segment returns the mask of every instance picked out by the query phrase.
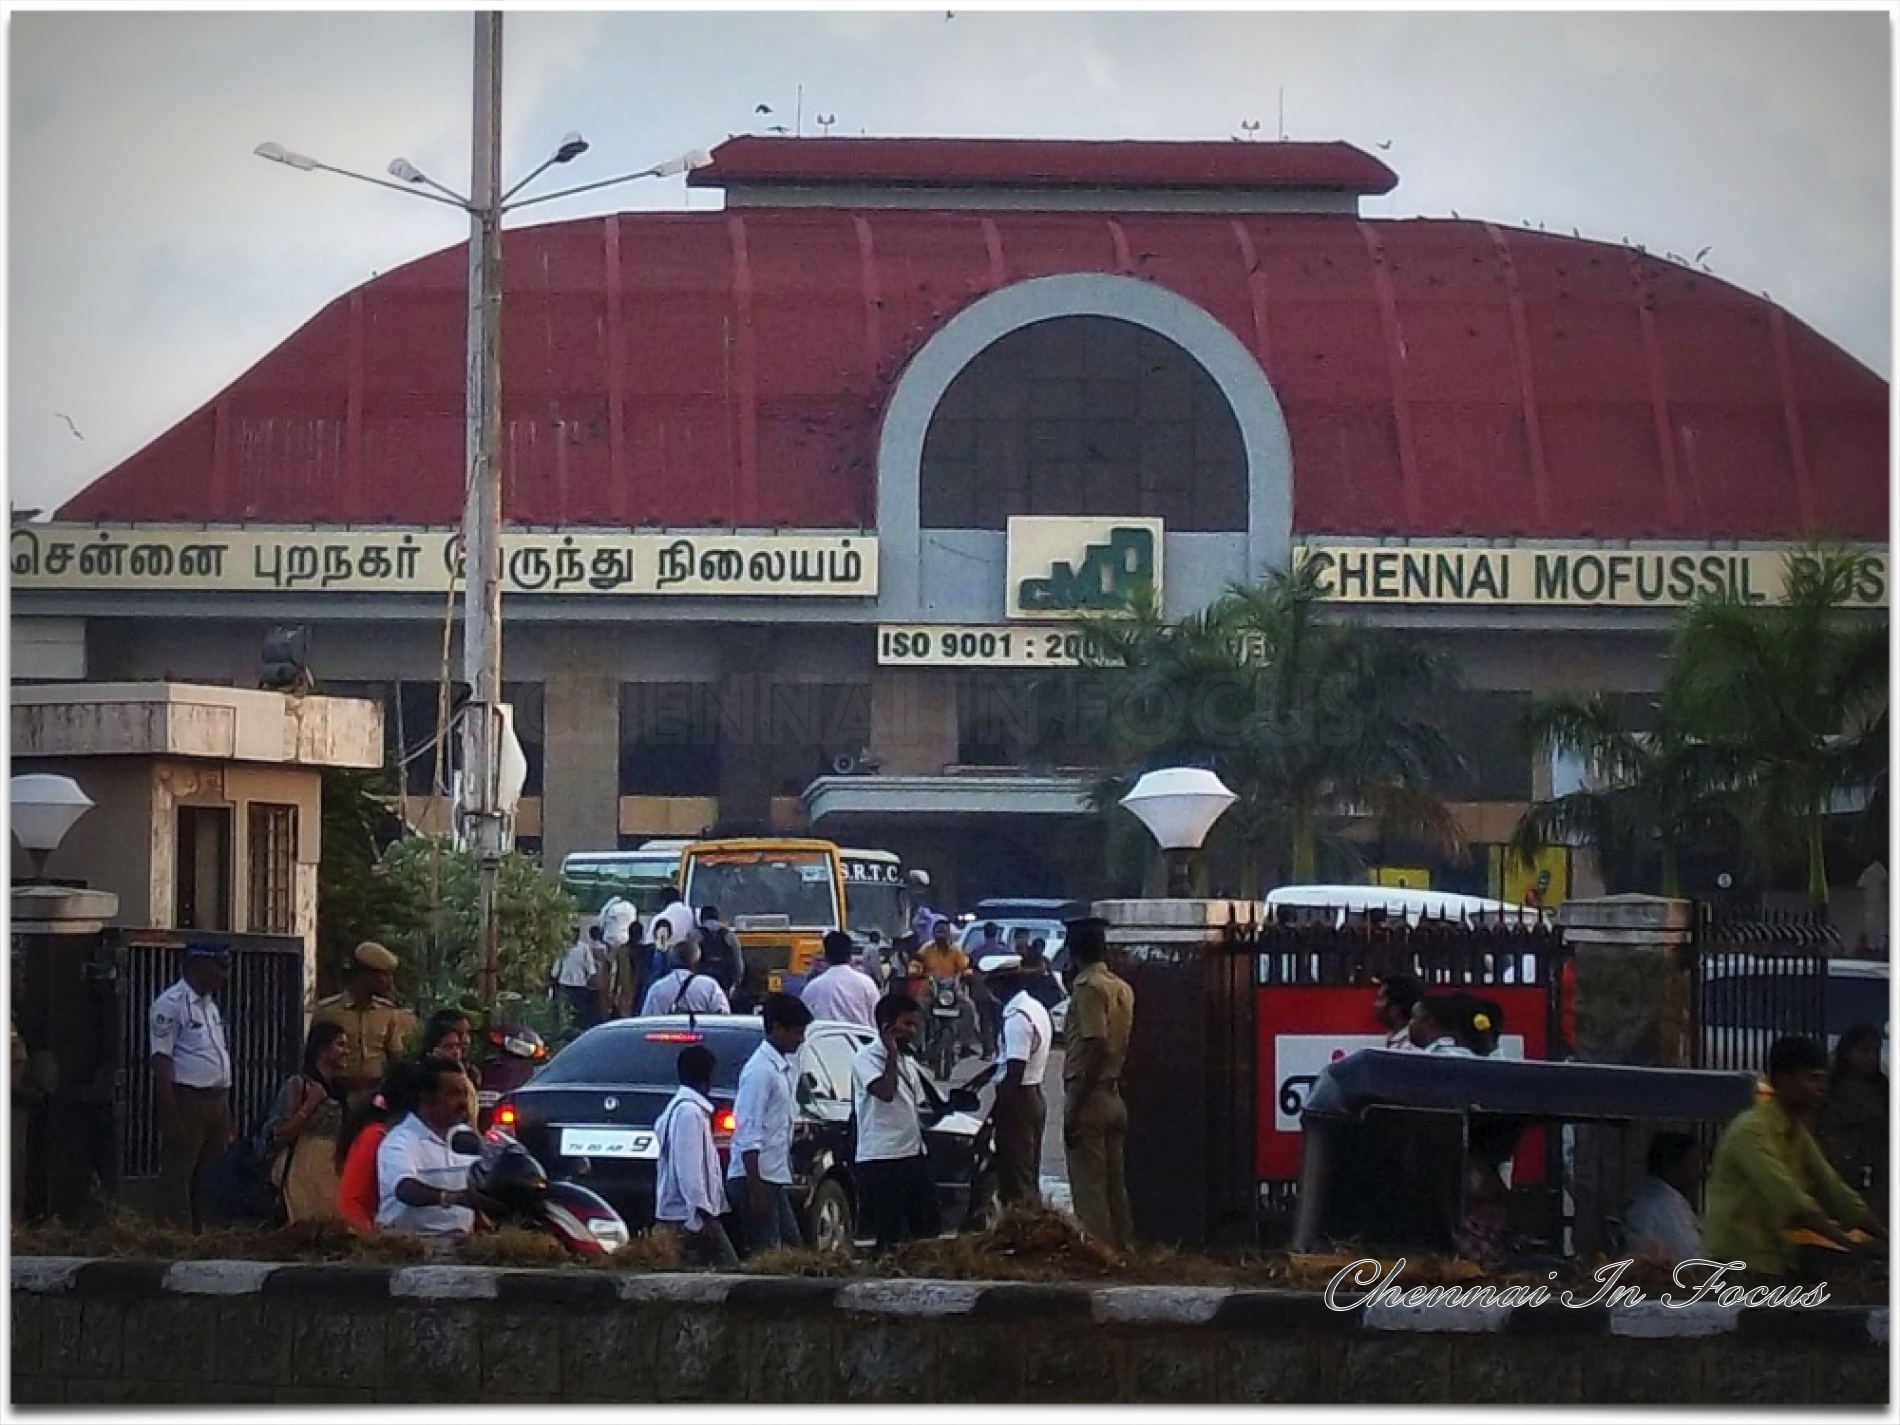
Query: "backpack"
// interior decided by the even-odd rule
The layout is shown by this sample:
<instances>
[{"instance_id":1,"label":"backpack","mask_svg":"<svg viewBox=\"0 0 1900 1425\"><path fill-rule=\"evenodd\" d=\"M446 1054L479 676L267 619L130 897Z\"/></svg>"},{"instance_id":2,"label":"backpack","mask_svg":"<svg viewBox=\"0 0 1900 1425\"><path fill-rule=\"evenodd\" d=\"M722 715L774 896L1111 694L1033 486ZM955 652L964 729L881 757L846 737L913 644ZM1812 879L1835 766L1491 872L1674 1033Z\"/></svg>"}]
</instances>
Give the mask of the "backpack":
<instances>
[{"instance_id":1,"label":"backpack","mask_svg":"<svg viewBox=\"0 0 1900 1425\"><path fill-rule=\"evenodd\" d=\"M250 1225L273 1229L283 1226L288 1215L281 1188L272 1180L273 1154L267 1136L271 1113L268 1107L250 1132L233 1140L206 1170L203 1182L204 1198L211 1217L226 1225ZM286 1155L294 1150L295 1144L284 1150Z\"/></svg>"}]
</instances>

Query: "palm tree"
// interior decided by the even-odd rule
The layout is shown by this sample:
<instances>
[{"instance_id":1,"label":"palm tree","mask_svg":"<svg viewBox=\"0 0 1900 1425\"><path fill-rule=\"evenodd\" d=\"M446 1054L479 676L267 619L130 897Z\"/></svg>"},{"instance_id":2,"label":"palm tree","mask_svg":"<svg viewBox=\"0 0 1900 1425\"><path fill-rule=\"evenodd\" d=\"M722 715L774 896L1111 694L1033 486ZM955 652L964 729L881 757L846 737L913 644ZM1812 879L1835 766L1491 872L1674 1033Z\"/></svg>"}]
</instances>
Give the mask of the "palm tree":
<instances>
[{"instance_id":1,"label":"palm tree","mask_svg":"<svg viewBox=\"0 0 1900 1425\"><path fill-rule=\"evenodd\" d=\"M1100 650L1092 676L1102 680L1108 724L1101 730L1114 766L1136 770L1181 762L1213 766L1239 799L1216 826L1208 850L1240 860L1242 889L1256 894L1264 871L1289 870L1294 881L1314 879L1321 849L1346 813L1369 812L1386 832L1417 834L1449 850L1459 845L1460 832L1441 795L1461 764L1431 710L1456 683L1449 658L1419 642L1354 621L1323 618L1317 580L1308 568L1272 572L1258 586L1234 586L1209 607L1175 623L1164 622L1152 600L1138 601L1129 619L1093 621L1088 628ZM1090 798L1099 809L1111 810L1133 778L1108 774Z\"/></svg>"},{"instance_id":2,"label":"palm tree","mask_svg":"<svg viewBox=\"0 0 1900 1425\"><path fill-rule=\"evenodd\" d=\"M1765 854L1804 861L1809 902L1824 916L1829 901L1823 835L1829 807L1848 797L1883 799L1887 768L1888 627L1885 616L1855 609L1879 583L1878 565L1872 556L1831 546L1812 546L1790 553L1785 563L1785 593L1778 604L1753 604L1706 597L1687 609L1673 640L1670 675L1687 720L1738 761L1745 820Z\"/></svg>"},{"instance_id":3,"label":"palm tree","mask_svg":"<svg viewBox=\"0 0 1900 1425\"><path fill-rule=\"evenodd\" d=\"M1615 696L1599 693L1586 698L1559 697L1536 701L1523 719L1526 736L1536 749L1565 751L1583 760L1595 785L1533 804L1519 820L1512 842L1513 853L1528 861L1543 845L1560 842L1594 847L1605 864L1634 861L1653 847L1661 862L1661 895L1677 898L1681 894L1680 855L1712 832L1732 825L1730 797L1738 776L1735 758L1688 733L1672 701L1664 697L1655 733L1631 731Z\"/></svg>"}]
</instances>

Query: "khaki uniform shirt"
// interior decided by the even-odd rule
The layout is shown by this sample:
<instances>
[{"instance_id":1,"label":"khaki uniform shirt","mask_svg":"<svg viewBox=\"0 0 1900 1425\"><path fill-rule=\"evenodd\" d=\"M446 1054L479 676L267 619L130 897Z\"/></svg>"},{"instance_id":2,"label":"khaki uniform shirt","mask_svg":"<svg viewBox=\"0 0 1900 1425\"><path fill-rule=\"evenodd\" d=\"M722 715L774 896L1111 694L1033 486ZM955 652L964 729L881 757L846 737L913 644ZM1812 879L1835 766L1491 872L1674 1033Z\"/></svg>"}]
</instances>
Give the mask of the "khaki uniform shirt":
<instances>
[{"instance_id":1,"label":"khaki uniform shirt","mask_svg":"<svg viewBox=\"0 0 1900 1425\"><path fill-rule=\"evenodd\" d=\"M346 991L318 1001L311 1023L334 1022L345 1029L349 1037L349 1052L340 1071L346 1080L381 1080L392 1065L404 1058L408 1038L417 1029L415 1015L381 996L373 996L369 1004L360 1008L351 1004Z\"/></svg>"},{"instance_id":2,"label":"khaki uniform shirt","mask_svg":"<svg viewBox=\"0 0 1900 1425\"><path fill-rule=\"evenodd\" d=\"M1132 987L1103 964L1098 963L1087 966L1073 978L1064 1032L1064 1088L1072 1100L1091 1081L1101 1088L1119 1084L1133 1024L1134 998Z\"/></svg>"}]
</instances>

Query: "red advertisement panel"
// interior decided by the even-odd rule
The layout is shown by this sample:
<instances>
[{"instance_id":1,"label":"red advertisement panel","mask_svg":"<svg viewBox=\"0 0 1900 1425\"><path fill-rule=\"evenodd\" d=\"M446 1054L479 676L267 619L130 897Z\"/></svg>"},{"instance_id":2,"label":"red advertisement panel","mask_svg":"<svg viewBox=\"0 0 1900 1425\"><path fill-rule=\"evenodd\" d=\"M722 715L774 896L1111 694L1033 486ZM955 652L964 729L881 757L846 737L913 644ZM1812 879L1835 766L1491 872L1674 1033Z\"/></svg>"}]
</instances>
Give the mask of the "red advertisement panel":
<instances>
[{"instance_id":1,"label":"red advertisement panel","mask_svg":"<svg viewBox=\"0 0 1900 1425\"><path fill-rule=\"evenodd\" d=\"M1256 989L1256 1157L1258 1177L1265 1182L1299 1178L1301 1145L1299 1114L1318 1074L1328 1063L1361 1049L1383 1047L1385 1034L1372 1016L1375 987L1264 986ZM1500 1042L1499 1056L1517 1059L1546 1058L1547 993L1542 987L1484 986L1471 991L1496 1002L1503 1011L1506 1031ZM1541 1181L1543 1165L1542 1133L1527 1134L1513 1163L1513 1182Z\"/></svg>"}]
</instances>

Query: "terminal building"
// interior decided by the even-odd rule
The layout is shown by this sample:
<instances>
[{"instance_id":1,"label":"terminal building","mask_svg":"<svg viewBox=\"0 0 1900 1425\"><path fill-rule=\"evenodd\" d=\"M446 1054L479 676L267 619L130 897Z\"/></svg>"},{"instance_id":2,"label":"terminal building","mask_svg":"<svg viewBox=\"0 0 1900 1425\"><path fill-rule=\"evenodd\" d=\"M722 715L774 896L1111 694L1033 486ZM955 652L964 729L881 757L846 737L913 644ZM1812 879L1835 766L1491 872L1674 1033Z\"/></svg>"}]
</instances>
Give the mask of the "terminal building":
<instances>
[{"instance_id":1,"label":"terminal building","mask_svg":"<svg viewBox=\"0 0 1900 1425\"><path fill-rule=\"evenodd\" d=\"M1083 803L1093 749L1068 743L1039 690L1077 651L1071 621L1130 571L1153 576L1171 616L1313 549L1341 606L1439 643L1459 660L1467 688L1445 712L1471 770L1454 798L1473 856L1415 868L1439 889L1498 892L1495 856L1524 806L1566 774L1523 748L1514 726L1529 698L1558 691L1654 692L1672 612L1703 587L1771 595L1784 549L1818 535L1888 552L1890 398L1885 380L1783 309L1706 271L1631 248L1482 221L1368 218L1360 206L1399 181L1378 158L1343 144L738 138L688 181L724 193L723 211L613 214L509 231L503 261L504 680L530 766L518 833L548 857L745 824L891 848L934 872L944 901L1093 890L1102 839ZM464 470L465 254L431 254L341 295L222 392L12 541L14 678L253 683L268 630L300 625L320 689L382 700L391 753L433 736L443 672L459 677L459 538ZM423 823L441 825L425 754L406 773Z\"/></svg>"}]
</instances>

